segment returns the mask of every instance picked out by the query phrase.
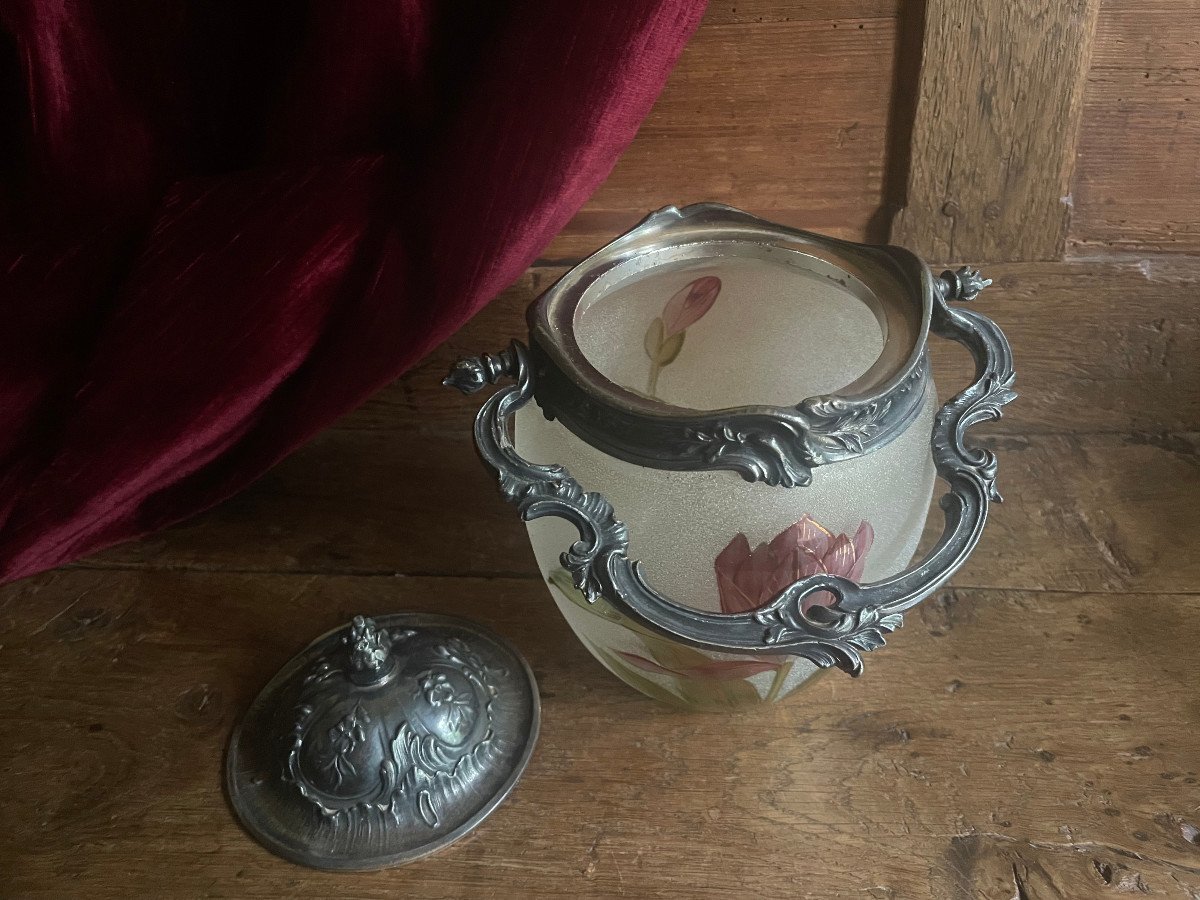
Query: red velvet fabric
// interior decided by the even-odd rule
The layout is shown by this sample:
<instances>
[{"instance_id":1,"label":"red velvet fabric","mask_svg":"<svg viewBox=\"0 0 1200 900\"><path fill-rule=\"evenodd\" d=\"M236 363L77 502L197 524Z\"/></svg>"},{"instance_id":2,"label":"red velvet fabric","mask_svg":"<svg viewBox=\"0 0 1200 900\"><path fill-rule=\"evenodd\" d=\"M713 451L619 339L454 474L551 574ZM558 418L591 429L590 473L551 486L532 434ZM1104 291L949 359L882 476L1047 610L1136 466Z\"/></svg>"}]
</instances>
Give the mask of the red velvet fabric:
<instances>
[{"instance_id":1,"label":"red velvet fabric","mask_svg":"<svg viewBox=\"0 0 1200 900\"><path fill-rule=\"evenodd\" d=\"M521 273L603 179L645 115L703 10L704 0L630 0L564 3L553 0L239 0L0 0L0 197L0 580L16 579L178 520L231 495L318 430L416 362Z\"/></svg>"}]
</instances>

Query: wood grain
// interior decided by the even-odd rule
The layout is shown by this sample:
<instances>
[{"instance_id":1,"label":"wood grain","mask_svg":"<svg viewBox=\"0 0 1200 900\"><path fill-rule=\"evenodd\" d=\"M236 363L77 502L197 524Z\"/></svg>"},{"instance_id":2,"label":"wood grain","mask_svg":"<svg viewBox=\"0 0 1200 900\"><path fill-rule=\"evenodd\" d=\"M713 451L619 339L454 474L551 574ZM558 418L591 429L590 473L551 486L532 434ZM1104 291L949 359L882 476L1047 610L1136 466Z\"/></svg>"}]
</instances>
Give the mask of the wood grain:
<instances>
[{"instance_id":1,"label":"wood grain","mask_svg":"<svg viewBox=\"0 0 1200 900\"><path fill-rule=\"evenodd\" d=\"M1200 52L1200 2L1192 0L1104 0L1099 14L1092 67L1088 75L1082 130L1072 196L1071 251L1077 254L1165 251L1200 252Z\"/></svg>"},{"instance_id":2,"label":"wood grain","mask_svg":"<svg viewBox=\"0 0 1200 900\"><path fill-rule=\"evenodd\" d=\"M1031 264L999 267L994 299L981 302L1013 335L1024 393L1005 429L990 429L986 441L1001 453L1000 487L1005 494L977 551L953 584L913 611L857 681L831 671L791 702L734 715L668 711L626 688L591 660L553 609L520 526L476 460L466 434L475 403L418 389L459 348L499 347L512 335L519 309L557 270L536 269L409 379L304 448L236 499L180 527L0 590L0 822L0 892L4 897L137 896L269 898L302 896L603 897L1013 898L1194 897L1200 894L1200 753L1194 648L1200 639L1200 565L1186 549L1200 542L1200 430L1194 418L1196 315L1186 306L1200 280L1192 264L1171 257L1142 266ZM539 681L545 711L539 748L517 791L472 838L429 860L396 871L332 877L275 860L239 829L222 796L221 760L232 724L260 687L303 644L351 614L434 609L479 620L509 638L528 655ZM1123 381L1152 412L1119 401L1097 414ZM1144 413L1185 431L1141 429Z\"/></svg>"},{"instance_id":3,"label":"wood grain","mask_svg":"<svg viewBox=\"0 0 1200 900\"><path fill-rule=\"evenodd\" d=\"M848 19L885 18L898 16L914 5L914 0L713 0L708 6L704 23L709 25L726 24L758 24L810 20L838 21Z\"/></svg>"},{"instance_id":4,"label":"wood grain","mask_svg":"<svg viewBox=\"0 0 1200 900\"><path fill-rule=\"evenodd\" d=\"M500 498L475 456L465 423L460 435L414 442L401 432L329 432L268 474L257 484L215 510L139 542L122 545L78 563L81 567L183 569L412 576L417 574L536 577L536 570L522 524ZM1157 437L1109 435L998 436L985 443L1003 452L999 485L1007 500L991 514L987 534L954 583L968 586L1077 591L1187 591L1200 582L1200 557L1180 549L1200 542L1195 500L1200 494L1200 432ZM1054 551L1051 560L1026 552L1033 541ZM936 509L928 529L941 528Z\"/></svg>"},{"instance_id":5,"label":"wood grain","mask_svg":"<svg viewBox=\"0 0 1200 900\"><path fill-rule=\"evenodd\" d=\"M1033 3L993 3L986 0L929 0L926 9L924 55L913 135L906 208L896 217L892 240L930 258L987 261L1059 259L1064 249L1068 208L1064 201L1069 190L1098 0L1062 0Z\"/></svg>"},{"instance_id":6,"label":"wood grain","mask_svg":"<svg viewBox=\"0 0 1200 900\"><path fill-rule=\"evenodd\" d=\"M581 258L659 207L707 200L729 202L783 222L852 239L883 238L881 211L900 3L895 0L748 0L713 4L639 134L599 190L542 255L549 260Z\"/></svg>"},{"instance_id":7,"label":"wood grain","mask_svg":"<svg viewBox=\"0 0 1200 900\"><path fill-rule=\"evenodd\" d=\"M0 831L6 896L351 897L776 896L819 898L1102 897L1139 876L1154 896L1185 897L1200 887L1200 849L1189 839L1200 800L1200 750L1192 737L1200 718L1189 650L1200 638L1200 596L1057 594L961 590L953 600L913 615L858 681L831 672L792 704L740 714L693 714L664 710L613 680L575 642L536 581L72 571L49 574L4 590L0 614L0 697L9 725L0 734L0 816L21 826ZM262 683L304 642L350 614L433 608L475 618L510 638L530 656L544 702L543 732L533 763L511 799L469 840L427 861L391 872L332 876L308 872L271 857L237 827L221 794L221 757L230 727ZM1041 880L1066 888L1047 894Z\"/></svg>"}]
</instances>

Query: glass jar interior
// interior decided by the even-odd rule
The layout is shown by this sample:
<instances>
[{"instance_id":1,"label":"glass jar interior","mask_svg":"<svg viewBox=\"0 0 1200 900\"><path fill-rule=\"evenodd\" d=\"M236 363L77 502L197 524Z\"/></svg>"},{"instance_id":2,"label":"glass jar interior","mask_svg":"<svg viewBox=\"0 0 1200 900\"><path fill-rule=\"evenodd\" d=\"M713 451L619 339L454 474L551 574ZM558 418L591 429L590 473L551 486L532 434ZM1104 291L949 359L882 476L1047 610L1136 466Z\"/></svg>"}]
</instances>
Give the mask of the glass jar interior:
<instances>
[{"instance_id":1,"label":"glass jar interior","mask_svg":"<svg viewBox=\"0 0 1200 900\"><path fill-rule=\"evenodd\" d=\"M836 392L860 378L879 359L884 346L883 319L863 299L873 299L869 291L849 275L804 255L778 248L755 248L762 256L727 255L680 260L622 277L621 270L589 287L576 310L572 327L579 349L601 376L631 391L680 407L708 410L751 405L793 406L809 396Z\"/></svg>"}]
</instances>

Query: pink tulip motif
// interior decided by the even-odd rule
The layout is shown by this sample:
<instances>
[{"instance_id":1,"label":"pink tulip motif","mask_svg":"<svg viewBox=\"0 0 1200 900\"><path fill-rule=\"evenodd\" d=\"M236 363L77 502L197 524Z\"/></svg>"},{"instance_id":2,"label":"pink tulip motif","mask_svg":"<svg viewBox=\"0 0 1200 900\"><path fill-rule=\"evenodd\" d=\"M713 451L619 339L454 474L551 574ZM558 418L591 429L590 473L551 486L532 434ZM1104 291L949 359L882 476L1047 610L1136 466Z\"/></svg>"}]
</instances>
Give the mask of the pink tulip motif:
<instances>
[{"instance_id":1,"label":"pink tulip motif","mask_svg":"<svg viewBox=\"0 0 1200 900\"><path fill-rule=\"evenodd\" d=\"M807 514L768 543L763 543L752 549L744 533L739 533L717 557L714 563L722 612L733 614L753 611L768 603L785 588L803 578L820 573L839 575L857 583L861 580L867 554L874 540L874 531L868 522L862 521L854 536L832 533ZM821 590L804 599L804 610L816 605L829 606L834 602L834 594Z\"/></svg>"},{"instance_id":2,"label":"pink tulip motif","mask_svg":"<svg viewBox=\"0 0 1200 900\"><path fill-rule=\"evenodd\" d=\"M644 337L644 347L651 364L646 393L651 396L656 396L658 379L662 369L677 358L682 348L687 329L705 315L713 306L721 290L721 280L715 276L704 276L690 282L674 294L664 307L663 314L652 321Z\"/></svg>"},{"instance_id":3,"label":"pink tulip motif","mask_svg":"<svg viewBox=\"0 0 1200 900\"><path fill-rule=\"evenodd\" d=\"M744 533L739 533L715 560L721 611L729 614L750 612L768 603L785 588L800 579L818 573L840 575L857 582L861 579L867 554L874 540L874 532L869 523L863 520L853 537L843 534L835 535L810 516L806 515L775 538L752 549ZM782 676L781 663L762 660L712 660L686 665L672 665L673 660L653 659L627 651L616 651L625 662L639 669L655 674L688 678L729 679L746 679L763 672L775 672ZM835 595L821 590L806 598L803 607L832 604Z\"/></svg>"},{"instance_id":4,"label":"pink tulip motif","mask_svg":"<svg viewBox=\"0 0 1200 900\"><path fill-rule=\"evenodd\" d=\"M695 708L707 708L746 705L761 699L755 686L746 680L764 672L774 673L766 700L773 700L778 697L792 668L792 660L785 658L758 659L754 658L715 660L696 650L678 643L627 619L601 597L590 603L574 585L572 574L560 567L549 576L548 581L558 594L589 614L620 625L636 638L639 652L623 650L602 641L596 642L580 634L581 640L621 678L649 696ZM665 684L646 679L641 672L665 677Z\"/></svg>"}]
</instances>

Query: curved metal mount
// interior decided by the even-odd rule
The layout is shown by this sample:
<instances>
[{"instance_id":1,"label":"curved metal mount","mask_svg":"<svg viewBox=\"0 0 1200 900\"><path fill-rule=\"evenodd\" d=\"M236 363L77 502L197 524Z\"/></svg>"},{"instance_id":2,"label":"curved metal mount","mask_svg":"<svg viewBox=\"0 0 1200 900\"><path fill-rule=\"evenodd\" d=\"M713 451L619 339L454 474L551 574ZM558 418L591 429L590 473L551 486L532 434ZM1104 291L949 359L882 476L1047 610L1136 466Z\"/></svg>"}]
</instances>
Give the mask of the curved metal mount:
<instances>
[{"instance_id":1,"label":"curved metal mount","mask_svg":"<svg viewBox=\"0 0 1200 900\"><path fill-rule=\"evenodd\" d=\"M884 636L902 625L902 614L935 591L964 563L981 536L990 502L1002 500L995 487L997 461L993 452L964 445L965 432L974 424L1001 417L1001 407L1015 399L1013 359L1006 337L990 319L974 311L950 308L946 302L972 299L987 283L974 270L963 268L939 277L930 330L967 347L975 361L975 381L943 406L936 416L930 442L937 472L950 486L940 503L946 522L938 543L918 564L886 580L862 586L837 575L813 575L794 583L757 611L733 615L704 612L674 602L648 585L640 562L628 559L628 529L602 494L587 491L561 466L535 464L518 455L509 435L509 418L533 397L534 381L527 349L516 340L499 355L459 361L444 383L470 393L507 375L517 382L488 398L475 419L474 435L480 455L498 477L501 492L527 521L545 516L563 517L577 527L580 537L560 558L589 602L602 595L632 617L677 640L711 652L787 654L805 657L821 667L837 666L857 677L863 668L861 653L884 645ZM818 591L828 591L836 597L833 605L803 609L803 599Z\"/></svg>"},{"instance_id":2,"label":"curved metal mount","mask_svg":"<svg viewBox=\"0 0 1200 900\"><path fill-rule=\"evenodd\" d=\"M793 408L753 408L655 418L622 405L600 403L581 391L566 373L550 361L535 342L529 350L537 376L536 399L548 419L556 419L589 444L616 458L646 467L690 471L730 469L747 481L788 488L809 486L815 467L857 457L886 444L906 427L920 411L930 379L927 359L921 355L905 377L884 393L856 400L835 395L810 398Z\"/></svg>"}]
</instances>

